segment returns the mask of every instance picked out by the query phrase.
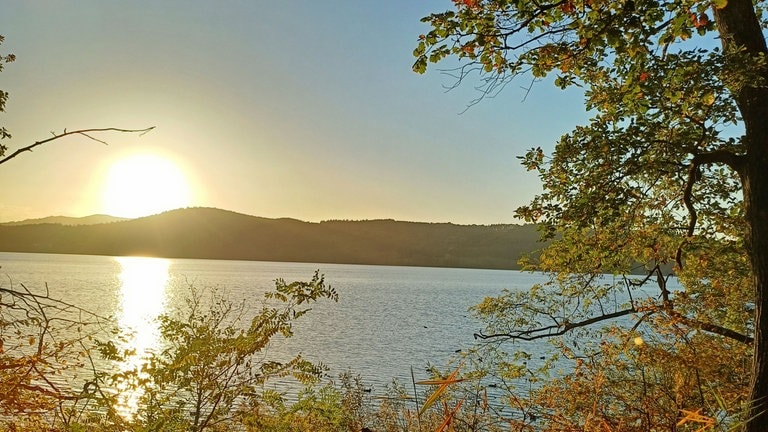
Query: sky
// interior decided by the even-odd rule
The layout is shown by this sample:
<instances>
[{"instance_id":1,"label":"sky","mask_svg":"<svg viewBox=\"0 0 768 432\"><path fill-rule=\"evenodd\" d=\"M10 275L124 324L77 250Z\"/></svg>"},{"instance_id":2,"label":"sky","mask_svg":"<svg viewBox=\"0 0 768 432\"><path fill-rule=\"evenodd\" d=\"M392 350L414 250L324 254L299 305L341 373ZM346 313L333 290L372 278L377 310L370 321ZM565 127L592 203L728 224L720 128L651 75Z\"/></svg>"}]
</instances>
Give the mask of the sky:
<instances>
[{"instance_id":1,"label":"sky","mask_svg":"<svg viewBox=\"0 0 768 432\"><path fill-rule=\"evenodd\" d=\"M539 178L522 167L516 157L532 146L551 149L559 137L587 119L579 92L558 90L546 82L536 83L526 97L527 80L510 83L501 94L464 110L477 95L472 77L456 90L445 90L455 82L434 65L424 76L411 71L418 35L430 30L419 18L449 8L451 1L403 0L181 1L5 1L0 8L0 34L6 37L0 52L18 57L0 73L0 88L11 93L0 123L10 131L9 152L66 130L107 127L156 129L144 135L111 133L97 135L109 145L78 137L51 142L0 166L0 222L57 215L82 216L107 213L132 218L162 207L207 206L270 218L289 217L305 221L382 219L467 224L518 223L513 212L540 191ZM154 157L156 164L134 164L114 181L118 164ZM142 184L145 189L133 192L126 189Z\"/></svg>"}]
</instances>

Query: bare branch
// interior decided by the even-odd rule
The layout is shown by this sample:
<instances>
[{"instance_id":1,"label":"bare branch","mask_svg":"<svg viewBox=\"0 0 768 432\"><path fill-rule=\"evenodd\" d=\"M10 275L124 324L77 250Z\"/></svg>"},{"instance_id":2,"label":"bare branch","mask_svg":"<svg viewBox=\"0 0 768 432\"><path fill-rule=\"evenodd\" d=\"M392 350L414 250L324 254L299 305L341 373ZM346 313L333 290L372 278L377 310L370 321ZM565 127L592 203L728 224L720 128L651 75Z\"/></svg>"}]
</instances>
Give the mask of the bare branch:
<instances>
[{"instance_id":1,"label":"bare branch","mask_svg":"<svg viewBox=\"0 0 768 432\"><path fill-rule=\"evenodd\" d=\"M106 142L91 135L91 133L104 132L137 133L142 135L154 129L155 127L144 128L146 129L132 129L110 128L101 128L83 129L71 131L64 130L64 132L59 134L55 134L51 137L47 139L35 142L34 144L18 149L11 154L1 159L0 160L0 164L3 164L25 152L30 152L35 148L46 143L72 135L81 135L92 140L106 145Z\"/></svg>"},{"instance_id":2,"label":"bare branch","mask_svg":"<svg viewBox=\"0 0 768 432\"><path fill-rule=\"evenodd\" d=\"M23 284L19 284L25 290L22 291L11 288L0 287L0 293L8 294L10 297L18 299L25 302L30 309L37 311L43 308L50 308L63 311L66 310L74 310L91 316L97 320L104 321L108 320L109 318L101 316L89 310L56 298L50 297L48 293L44 294L37 294L31 291ZM30 305L30 301L34 303ZM62 318L60 321L64 321Z\"/></svg>"}]
</instances>

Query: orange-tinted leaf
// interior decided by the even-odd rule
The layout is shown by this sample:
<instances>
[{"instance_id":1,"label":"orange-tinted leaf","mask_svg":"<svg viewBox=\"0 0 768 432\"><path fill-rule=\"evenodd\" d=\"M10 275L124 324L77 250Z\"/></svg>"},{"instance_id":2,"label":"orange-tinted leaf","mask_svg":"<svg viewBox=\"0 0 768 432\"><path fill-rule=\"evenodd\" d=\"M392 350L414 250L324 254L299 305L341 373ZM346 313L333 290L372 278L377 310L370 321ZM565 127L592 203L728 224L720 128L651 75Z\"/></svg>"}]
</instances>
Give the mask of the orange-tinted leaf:
<instances>
[{"instance_id":1,"label":"orange-tinted leaf","mask_svg":"<svg viewBox=\"0 0 768 432\"><path fill-rule=\"evenodd\" d=\"M421 415L428 410L445 391L451 383L457 382L455 378L459 371L460 365L453 372L446 380L439 380L440 384L434 384L440 386L431 396L425 401L418 414Z\"/></svg>"},{"instance_id":2,"label":"orange-tinted leaf","mask_svg":"<svg viewBox=\"0 0 768 432\"><path fill-rule=\"evenodd\" d=\"M457 404L454 408L446 417L443 422L438 428L435 432L443 432L451 423L456 413L460 408L462 406L465 399L463 397Z\"/></svg>"},{"instance_id":3,"label":"orange-tinted leaf","mask_svg":"<svg viewBox=\"0 0 768 432\"><path fill-rule=\"evenodd\" d=\"M459 379L455 379L451 380L451 379L429 380L424 380L416 382L415 384L420 385L436 385L451 384L461 382L465 379L461 378Z\"/></svg>"}]
</instances>

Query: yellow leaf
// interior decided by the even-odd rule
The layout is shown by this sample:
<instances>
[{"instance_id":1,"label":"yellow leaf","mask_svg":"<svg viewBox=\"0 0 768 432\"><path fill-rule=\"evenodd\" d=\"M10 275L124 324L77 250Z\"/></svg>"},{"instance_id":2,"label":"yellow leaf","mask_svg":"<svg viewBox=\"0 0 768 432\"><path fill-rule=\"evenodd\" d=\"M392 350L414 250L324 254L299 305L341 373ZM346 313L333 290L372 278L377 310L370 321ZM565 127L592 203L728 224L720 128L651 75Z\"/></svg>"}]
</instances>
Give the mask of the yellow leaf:
<instances>
[{"instance_id":1,"label":"yellow leaf","mask_svg":"<svg viewBox=\"0 0 768 432\"><path fill-rule=\"evenodd\" d=\"M445 380L439 380L440 386L425 402L420 410L418 414L421 415L434 404L434 403L445 391L451 383L458 382L455 378L459 371L460 366Z\"/></svg>"},{"instance_id":2,"label":"yellow leaf","mask_svg":"<svg viewBox=\"0 0 768 432\"><path fill-rule=\"evenodd\" d=\"M708 426L715 425L715 420L712 418L705 415L701 414L701 409L694 411L685 410L681 409L681 413L685 415L677 424L677 426L681 426L689 422L697 423L705 425L698 430L704 430Z\"/></svg>"}]
</instances>

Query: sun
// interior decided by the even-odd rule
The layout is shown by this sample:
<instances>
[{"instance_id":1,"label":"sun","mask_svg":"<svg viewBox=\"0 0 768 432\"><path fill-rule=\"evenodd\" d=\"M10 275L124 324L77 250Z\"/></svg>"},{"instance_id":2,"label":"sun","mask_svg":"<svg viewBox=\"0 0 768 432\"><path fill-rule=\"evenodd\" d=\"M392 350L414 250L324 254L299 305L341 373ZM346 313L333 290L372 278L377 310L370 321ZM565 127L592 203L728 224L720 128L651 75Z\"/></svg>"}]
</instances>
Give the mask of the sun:
<instances>
[{"instance_id":1,"label":"sun","mask_svg":"<svg viewBox=\"0 0 768 432\"><path fill-rule=\"evenodd\" d=\"M146 216L177 208L188 207L191 202L191 189L184 173L178 165L170 160L161 156L153 154L137 154L122 159L116 162L109 168L103 188L102 196L104 213L114 216L133 218Z\"/></svg>"}]
</instances>

